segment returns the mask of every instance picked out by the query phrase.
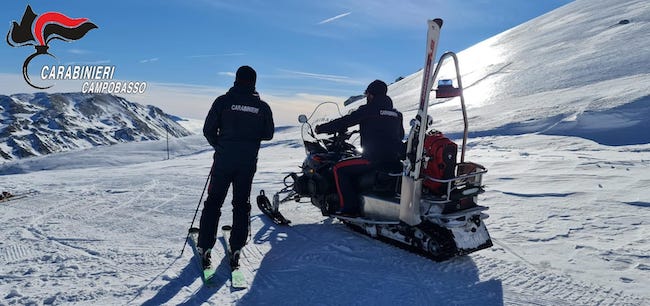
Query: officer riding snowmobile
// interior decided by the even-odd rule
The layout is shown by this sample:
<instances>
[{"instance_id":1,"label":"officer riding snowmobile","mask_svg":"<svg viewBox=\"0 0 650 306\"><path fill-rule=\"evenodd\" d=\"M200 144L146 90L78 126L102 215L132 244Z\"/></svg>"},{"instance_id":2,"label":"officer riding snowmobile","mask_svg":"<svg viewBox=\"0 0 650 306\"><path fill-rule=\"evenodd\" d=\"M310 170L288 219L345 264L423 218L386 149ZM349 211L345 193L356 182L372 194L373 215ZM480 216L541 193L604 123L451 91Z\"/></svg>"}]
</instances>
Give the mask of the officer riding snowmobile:
<instances>
[{"instance_id":1,"label":"officer riding snowmobile","mask_svg":"<svg viewBox=\"0 0 650 306\"><path fill-rule=\"evenodd\" d=\"M350 140L358 131L341 131L330 135L316 134L313 128L318 124L328 121L340 115L337 103L327 102L318 105L310 116L302 115L298 119L302 126L302 137L307 155L302 165L301 173L290 173L284 179L285 188L274 194L272 203L263 193L258 197L258 207L277 223L289 223L278 210L280 204L307 198L326 216L337 218L346 224L373 237L386 238L422 252L434 260L444 260L491 247L492 242L484 222L488 216L485 212L488 208L478 204L478 195L484 192L482 177L487 171L482 165L465 160L468 126L461 79L456 54L447 51L440 59L431 80L436 80L441 64L450 57L454 60L458 87L454 87L452 80L439 80L435 98L460 98L465 127L460 148L440 132L428 128L433 120L422 111L412 120L404 159L400 165L376 170L361 176L356 182L361 202L360 216L352 217L336 214L339 202L333 175L333 166L340 160L359 155L359 151ZM460 151L461 155L459 162L456 154Z\"/></svg>"}]
</instances>

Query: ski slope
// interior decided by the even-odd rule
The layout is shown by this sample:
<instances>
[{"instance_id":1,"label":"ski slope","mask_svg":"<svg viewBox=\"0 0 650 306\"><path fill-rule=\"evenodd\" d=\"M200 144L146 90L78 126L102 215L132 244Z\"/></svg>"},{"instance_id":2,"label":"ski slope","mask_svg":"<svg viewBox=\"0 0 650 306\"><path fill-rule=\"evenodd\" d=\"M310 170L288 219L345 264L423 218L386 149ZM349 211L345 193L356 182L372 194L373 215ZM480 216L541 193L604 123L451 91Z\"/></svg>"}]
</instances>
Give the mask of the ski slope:
<instances>
[{"instance_id":1,"label":"ski slope","mask_svg":"<svg viewBox=\"0 0 650 306\"><path fill-rule=\"evenodd\" d=\"M216 289L202 287L189 247L179 256L211 165L212 150L200 135L170 140L171 159L167 160L166 143L156 141L115 145L21 160L0 165L0 189L28 196L0 203L0 305L59 304L105 305L368 305L650 305L650 223L650 135L643 129L650 124L648 39L650 8L642 1L589 1L579 0L459 53L469 109L471 137L466 158L490 169L484 178L487 192L480 197L481 204L489 206L487 224L495 246L460 258L438 263L351 231L338 221L324 217L310 203L287 203L280 208L292 222L291 228L273 225L253 206L250 240L243 252L242 266L251 286L246 290L232 291L228 285L228 265L219 241L212 254L218 266ZM285 173L298 170L304 156L297 128L279 128L273 140L262 145L251 200L263 189L268 195L280 189ZM410 119L417 102L421 74L416 73L389 87L396 106ZM457 138L462 128L458 100L440 101L430 109L437 128ZM232 219L228 195L221 220L224 225ZM631 23L617 25L624 18Z\"/></svg>"},{"instance_id":2,"label":"ski slope","mask_svg":"<svg viewBox=\"0 0 650 306\"><path fill-rule=\"evenodd\" d=\"M203 288L189 249L179 258L180 250L210 166L211 154L199 135L173 142L173 159L165 160L165 151L154 142L115 145L117 151L147 152L152 161L143 162L137 154L132 159L122 154L124 165L103 164L101 154L88 168L54 169L0 177L3 188L18 191L34 191L28 197L3 203L0 255L4 264L0 271L0 290L7 293L1 302L24 304L201 304L332 304L467 304L498 305L502 304L641 305L648 302L647 279L650 267L648 256L648 192L644 188L650 180L650 145L611 148L577 138L527 135L516 137L485 137L471 141L470 160L481 160L490 170L487 192L481 200L491 208L487 222L495 247L440 264L356 233L336 221L322 217L316 208L306 203L290 203L282 207L284 214L294 222L292 227L279 227L267 221L255 207L251 216L252 236L243 254L243 269L251 284L249 289L232 292L227 284L228 268L220 243L214 250L220 284L214 289ZM290 130L262 149L253 193L280 189L278 169L294 169L301 162L300 149ZM58 158L69 160L74 157L56 154L37 162L43 167L58 164ZM226 223L233 217L226 203L222 220ZM181 153L197 146L196 154Z\"/></svg>"}]
</instances>

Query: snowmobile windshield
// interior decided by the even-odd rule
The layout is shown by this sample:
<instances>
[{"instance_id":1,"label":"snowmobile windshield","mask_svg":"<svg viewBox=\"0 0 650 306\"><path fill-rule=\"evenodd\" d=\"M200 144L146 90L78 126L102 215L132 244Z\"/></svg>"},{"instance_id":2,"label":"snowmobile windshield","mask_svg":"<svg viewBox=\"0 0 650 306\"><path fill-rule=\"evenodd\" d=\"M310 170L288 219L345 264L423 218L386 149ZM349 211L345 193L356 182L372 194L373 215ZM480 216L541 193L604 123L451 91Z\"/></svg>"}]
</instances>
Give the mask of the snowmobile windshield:
<instances>
[{"instance_id":1,"label":"snowmobile windshield","mask_svg":"<svg viewBox=\"0 0 650 306\"><path fill-rule=\"evenodd\" d=\"M333 102L325 102L318 104L311 114L307 116L307 121L302 124L301 133L303 142L308 153L314 153L326 151L323 140L328 135L322 134L320 135L315 133L314 130L317 125L325 123L342 116L340 109L337 103Z\"/></svg>"}]
</instances>

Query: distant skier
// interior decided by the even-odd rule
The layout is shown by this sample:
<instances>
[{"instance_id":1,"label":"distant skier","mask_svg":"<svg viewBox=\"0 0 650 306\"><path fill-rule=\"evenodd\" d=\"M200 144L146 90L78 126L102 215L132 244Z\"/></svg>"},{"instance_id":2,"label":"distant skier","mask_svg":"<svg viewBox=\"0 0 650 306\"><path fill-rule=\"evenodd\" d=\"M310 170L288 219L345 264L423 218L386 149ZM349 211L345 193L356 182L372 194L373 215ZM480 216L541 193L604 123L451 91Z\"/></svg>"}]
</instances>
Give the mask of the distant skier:
<instances>
[{"instance_id":1,"label":"distant skier","mask_svg":"<svg viewBox=\"0 0 650 306\"><path fill-rule=\"evenodd\" d=\"M200 221L200 230L198 240L198 247L203 259L203 267L211 266L210 253L216 241L216 233L223 203L231 183L233 188L233 210L232 233L229 240L231 268L238 268L240 251L246 243L249 226L249 219L251 207L249 200L261 140L271 140L274 133L274 124L270 107L266 102L262 101L255 89L256 81L256 73L254 69L248 66L242 66L237 70L234 85L228 92L215 100L206 118L203 130L204 135L210 144L215 150L207 199L204 204Z\"/></svg>"},{"instance_id":2,"label":"distant skier","mask_svg":"<svg viewBox=\"0 0 650 306\"><path fill-rule=\"evenodd\" d=\"M349 216L355 216L359 214L360 203L358 192L354 187L353 181L364 173L383 168L392 168L399 164L405 149L402 142L404 132L402 114L394 108L391 98L387 94L387 84L380 80L375 80L369 84L365 92L367 99L367 103L356 110L345 116L317 126L315 130L318 133L333 133L344 130L359 123L360 130L362 153L361 157L352 158L340 161L335 165L333 170L339 198L340 209L337 213Z\"/></svg>"}]
</instances>

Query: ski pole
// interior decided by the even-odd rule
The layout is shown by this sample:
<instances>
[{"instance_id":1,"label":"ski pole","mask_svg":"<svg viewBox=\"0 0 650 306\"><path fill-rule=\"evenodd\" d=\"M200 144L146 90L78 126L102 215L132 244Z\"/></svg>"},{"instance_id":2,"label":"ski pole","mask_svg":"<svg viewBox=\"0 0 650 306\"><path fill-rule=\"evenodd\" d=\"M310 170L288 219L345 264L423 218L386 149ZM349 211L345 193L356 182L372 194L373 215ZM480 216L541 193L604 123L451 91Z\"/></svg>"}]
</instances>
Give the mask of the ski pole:
<instances>
[{"instance_id":1,"label":"ski pole","mask_svg":"<svg viewBox=\"0 0 650 306\"><path fill-rule=\"evenodd\" d=\"M204 186L199 202L196 209L189 229L188 228L188 233L183 246L181 252L180 256L182 256L184 252L185 247L187 243L187 239L189 238L190 233L189 231L193 226L194 223L203 198L205 193L205 191L211 178L214 166L214 162L209 173L209 174Z\"/></svg>"}]
</instances>

